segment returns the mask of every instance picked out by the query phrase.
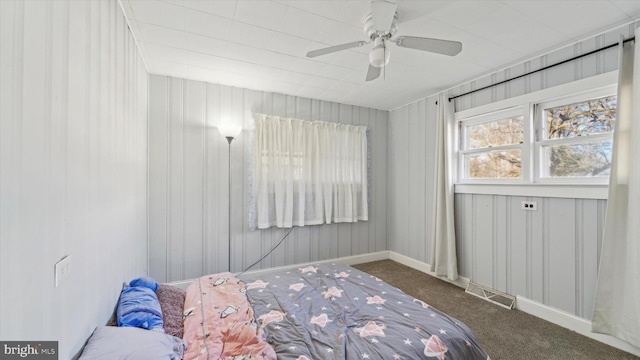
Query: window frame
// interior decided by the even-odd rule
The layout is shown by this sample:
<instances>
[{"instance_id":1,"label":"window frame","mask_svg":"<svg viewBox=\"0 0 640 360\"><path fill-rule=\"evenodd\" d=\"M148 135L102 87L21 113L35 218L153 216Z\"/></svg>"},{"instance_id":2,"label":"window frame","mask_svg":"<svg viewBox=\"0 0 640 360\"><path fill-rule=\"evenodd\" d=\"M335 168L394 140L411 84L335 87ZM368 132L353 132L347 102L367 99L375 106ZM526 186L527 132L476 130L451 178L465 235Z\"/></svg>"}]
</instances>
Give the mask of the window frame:
<instances>
[{"instance_id":1,"label":"window frame","mask_svg":"<svg viewBox=\"0 0 640 360\"><path fill-rule=\"evenodd\" d=\"M464 183L495 184L503 183L520 184L525 183L528 175L528 165L525 160L525 155L528 156L529 150L526 144L526 139L529 134L530 130L527 125L530 121L525 114L525 109L521 106L517 106L497 111L483 114L457 121L458 134L457 159L457 172L459 181ZM472 178L468 177L469 173L465 156L471 154L479 154L497 151L519 150L521 151L521 176L519 179L481 178ZM519 144L504 145L492 147L476 149L468 149L467 138L468 128L471 126L502 120L518 116L523 116L523 142Z\"/></svg>"},{"instance_id":2,"label":"window frame","mask_svg":"<svg viewBox=\"0 0 640 360\"><path fill-rule=\"evenodd\" d=\"M550 108L578 103L616 95L617 90L614 85L608 86L541 102L535 104L536 107L534 121L536 135L534 145L535 183L564 184L597 184L608 185L609 177L555 177L543 176L545 172L545 168L543 152L545 146L550 146L597 143L607 141L613 141L613 132L603 133L577 137L571 137L560 139L545 139L545 132L547 131L544 114L544 110Z\"/></svg>"},{"instance_id":3,"label":"window frame","mask_svg":"<svg viewBox=\"0 0 640 360\"><path fill-rule=\"evenodd\" d=\"M539 136L536 118L538 116L536 104L552 104L555 100L560 104L570 104L570 99L575 98L582 102L592 94L612 95L617 93L618 70L609 72L574 81L521 95L489 103L457 112L452 116L450 125L454 132L450 139L450 161L454 170L454 189L455 193L550 197L567 198L607 199L608 193L608 176L603 180L595 177L582 179L576 178L555 179L551 178L542 179L538 176L541 146L545 143L538 142ZM498 179L464 179L460 167L460 121L468 120L504 110L509 110L518 107L524 109L525 128L529 133L524 135L522 170L523 174L522 181L518 181ZM595 135L589 135L590 140L596 139Z\"/></svg>"}]
</instances>

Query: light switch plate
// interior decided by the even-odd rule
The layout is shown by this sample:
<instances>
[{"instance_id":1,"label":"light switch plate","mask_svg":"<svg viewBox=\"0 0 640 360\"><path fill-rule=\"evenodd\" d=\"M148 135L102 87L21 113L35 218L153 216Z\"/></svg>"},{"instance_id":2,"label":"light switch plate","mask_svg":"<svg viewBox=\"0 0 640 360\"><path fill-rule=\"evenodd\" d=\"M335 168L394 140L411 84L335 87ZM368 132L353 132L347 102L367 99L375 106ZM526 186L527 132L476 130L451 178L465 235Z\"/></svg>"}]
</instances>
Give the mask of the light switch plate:
<instances>
[{"instance_id":1,"label":"light switch plate","mask_svg":"<svg viewBox=\"0 0 640 360\"><path fill-rule=\"evenodd\" d=\"M67 278L71 270L71 255L67 255L55 264L55 287L58 287L61 282L66 278Z\"/></svg>"}]
</instances>

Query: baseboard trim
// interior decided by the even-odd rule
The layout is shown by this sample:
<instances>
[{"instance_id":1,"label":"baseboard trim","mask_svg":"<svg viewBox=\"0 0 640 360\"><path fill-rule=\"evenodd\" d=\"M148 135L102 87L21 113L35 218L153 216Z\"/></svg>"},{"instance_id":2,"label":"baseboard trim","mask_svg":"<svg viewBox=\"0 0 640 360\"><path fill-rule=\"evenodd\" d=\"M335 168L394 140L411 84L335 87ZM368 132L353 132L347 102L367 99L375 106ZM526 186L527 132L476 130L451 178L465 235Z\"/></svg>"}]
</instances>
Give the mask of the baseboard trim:
<instances>
[{"instance_id":1,"label":"baseboard trim","mask_svg":"<svg viewBox=\"0 0 640 360\"><path fill-rule=\"evenodd\" d=\"M256 274L276 272L277 271L294 269L315 264L332 263L340 263L348 265L352 265L376 261L389 259L389 251L385 251L377 252L330 259L289 265L248 271L244 274Z\"/></svg>"},{"instance_id":2,"label":"baseboard trim","mask_svg":"<svg viewBox=\"0 0 640 360\"><path fill-rule=\"evenodd\" d=\"M445 277L439 276L430 270L430 264L426 263L398 253L393 251L389 251L389 259L397 262L427 274L435 277L441 280L448 282L465 289L469 283L469 278L459 276L457 280L452 281Z\"/></svg>"},{"instance_id":3,"label":"baseboard trim","mask_svg":"<svg viewBox=\"0 0 640 360\"><path fill-rule=\"evenodd\" d=\"M636 356L640 356L640 348L637 348L624 341L612 336L601 334L591 332L591 321L585 319L569 313L540 303L522 296L517 296L516 305L516 309L527 313L557 325L576 332L582 335L619 349L630 353Z\"/></svg>"},{"instance_id":4,"label":"baseboard trim","mask_svg":"<svg viewBox=\"0 0 640 360\"><path fill-rule=\"evenodd\" d=\"M363 254L331 259L295 264L264 269L251 270L246 272L245 274L265 274L285 270L295 269L301 267L303 267L315 264L328 263L340 263L348 265L353 265L370 262L389 259L389 251L385 251ZM184 289L186 289L188 285L192 283L194 279L184 280L166 283L166 284L178 287Z\"/></svg>"}]
</instances>

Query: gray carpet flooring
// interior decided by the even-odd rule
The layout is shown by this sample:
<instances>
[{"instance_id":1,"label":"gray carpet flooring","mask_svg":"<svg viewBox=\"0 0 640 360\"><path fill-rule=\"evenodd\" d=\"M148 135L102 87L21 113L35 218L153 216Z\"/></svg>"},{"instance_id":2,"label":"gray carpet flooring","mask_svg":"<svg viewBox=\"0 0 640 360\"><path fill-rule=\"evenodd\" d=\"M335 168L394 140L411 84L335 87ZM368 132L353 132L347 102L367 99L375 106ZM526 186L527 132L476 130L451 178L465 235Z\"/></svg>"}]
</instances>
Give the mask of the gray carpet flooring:
<instances>
[{"instance_id":1,"label":"gray carpet flooring","mask_svg":"<svg viewBox=\"0 0 640 360\"><path fill-rule=\"evenodd\" d=\"M493 360L557 359L567 360L578 359L582 360L597 359L640 359L636 356L596 341L518 310L508 310L464 292L461 288L393 261L384 260L353 266L359 269L382 279L412 296L422 300L434 307L467 324L475 333L480 344Z\"/></svg>"}]
</instances>

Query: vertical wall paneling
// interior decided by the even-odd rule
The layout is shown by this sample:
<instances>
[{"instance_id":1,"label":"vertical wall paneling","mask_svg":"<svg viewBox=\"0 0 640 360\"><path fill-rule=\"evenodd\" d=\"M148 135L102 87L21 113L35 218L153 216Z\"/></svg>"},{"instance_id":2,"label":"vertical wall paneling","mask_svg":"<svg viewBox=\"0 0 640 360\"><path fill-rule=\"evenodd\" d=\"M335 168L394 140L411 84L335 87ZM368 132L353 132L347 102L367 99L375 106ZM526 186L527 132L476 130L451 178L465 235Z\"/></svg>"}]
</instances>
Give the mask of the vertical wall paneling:
<instances>
[{"instance_id":1,"label":"vertical wall paneling","mask_svg":"<svg viewBox=\"0 0 640 360\"><path fill-rule=\"evenodd\" d=\"M602 235L604 219L600 215L599 211L602 201L579 201L576 205L576 212L580 215L579 224L576 229L581 236L580 240L580 247L576 254L578 264L576 268L576 272L578 285L576 285L576 296L579 302L577 306L578 315L587 319L591 319L596 282L599 257L600 241Z\"/></svg>"},{"instance_id":2,"label":"vertical wall paneling","mask_svg":"<svg viewBox=\"0 0 640 360\"><path fill-rule=\"evenodd\" d=\"M425 229L426 217L425 212L426 208L425 204L426 198L426 169L424 165L426 161L425 154L426 141L424 141L426 124L424 114L420 112L424 106L424 101L419 101L408 106L409 113L408 132L408 141L407 145L410 150L407 155L408 173L408 188L409 195L407 204L408 208L408 236L411 237L408 242L408 253L414 254L420 260L426 262L426 238Z\"/></svg>"},{"instance_id":3,"label":"vertical wall paneling","mask_svg":"<svg viewBox=\"0 0 640 360\"><path fill-rule=\"evenodd\" d=\"M371 145L371 165L372 173L370 185L372 190L371 193L374 198L372 202L372 215L376 220L374 226L375 231L369 233L369 236L375 238L375 251L388 250L388 205L387 201L388 197L388 152L387 139L389 114L385 111L379 110L374 110L375 115L370 120L375 121L375 124L371 124L372 129L370 133Z\"/></svg>"},{"instance_id":4,"label":"vertical wall paneling","mask_svg":"<svg viewBox=\"0 0 640 360\"><path fill-rule=\"evenodd\" d=\"M185 143L184 134L185 130L184 107L185 95L183 91L184 82L173 79L169 80L169 99L174 101L168 101L168 152L169 156L168 161L169 174L168 179L168 203L167 207L169 212L168 219L168 241L170 250L168 254L168 279L183 279L185 242L177 242L173 239L183 239L185 229L184 218L184 194L185 188L184 183L185 171L184 167L185 155ZM149 154L152 158L156 154Z\"/></svg>"},{"instance_id":5,"label":"vertical wall paneling","mask_svg":"<svg viewBox=\"0 0 640 360\"><path fill-rule=\"evenodd\" d=\"M615 70L618 65L618 48L612 48L607 50L513 81L470 95L455 99L456 112L483 105L504 99L536 91ZM618 28L601 35L596 36L536 58L531 59L525 62L486 76L469 83L460 85L450 90L450 94L460 94L505 79L507 74L511 77L549 65L608 45L618 41L621 34L626 38L633 36L633 31L640 23L637 22L628 26Z\"/></svg>"},{"instance_id":6,"label":"vertical wall paneling","mask_svg":"<svg viewBox=\"0 0 640 360\"><path fill-rule=\"evenodd\" d=\"M493 269L493 278L494 288L501 291L506 292L507 282L507 233L510 213L510 203L506 196L495 196L493 199L494 209L494 213L492 221L494 230L494 240L493 247L494 251L493 256L494 260ZM499 221L499 219L504 219L504 222Z\"/></svg>"},{"instance_id":7,"label":"vertical wall paneling","mask_svg":"<svg viewBox=\"0 0 640 360\"><path fill-rule=\"evenodd\" d=\"M19 260L18 256L7 257L2 254L17 254L20 247L19 242L9 240L17 237L18 230L10 225L17 223L17 212L11 211L11 204L19 202L20 176L20 162L18 157L9 154L19 154L21 131L21 112L22 62L13 60L22 52L22 31L23 9L24 3L12 2L0 2L0 43L2 47L0 54L0 260L0 288L3 293L15 293L20 291L20 283L9 278L11 271L17 264ZM22 311L22 303L14 304L0 302L0 317L5 320L5 314L14 311L18 313ZM4 336L7 331L22 332L22 323L8 324L4 326L0 326L0 335ZM15 304L16 308L8 307ZM15 176L6 176L11 173Z\"/></svg>"},{"instance_id":8,"label":"vertical wall paneling","mask_svg":"<svg viewBox=\"0 0 640 360\"><path fill-rule=\"evenodd\" d=\"M184 185L185 203L183 216L185 225L184 229L185 249L184 258L190 260L184 262L184 277L189 278L197 277L202 271L203 230L204 214L203 215L204 184L203 177L205 150L204 144L205 126L205 84L193 81L186 81L184 92L185 96L184 101L185 130L184 137Z\"/></svg>"},{"instance_id":9,"label":"vertical wall paneling","mask_svg":"<svg viewBox=\"0 0 640 360\"><path fill-rule=\"evenodd\" d=\"M492 219L494 210L493 197L489 195L478 195L474 197L473 206L472 236L473 246L473 264L471 280L488 286L493 287L494 252L494 225Z\"/></svg>"},{"instance_id":10,"label":"vertical wall paneling","mask_svg":"<svg viewBox=\"0 0 640 360\"><path fill-rule=\"evenodd\" d=\"M466 248L463 244L466 236L464 224L464 213L458 210L463 208L463 203L465 199L462 195L454 197L454 207L455 211L454 215L456 234L456 254L457 258L458 270L459 274L466 274L471 273L467 268L468 259L467 261L466 257L467 253Z\"/></svg>"},{"instance_id":11,"label":"vertical wall paneling","mask_svg":"<svg viewBox=\"0 0 640 360\"><path fill-rule=\"evenodd\" d=\"M545 255L548 265L545 282L548 287L545 292L545 303L573 314L576 309L576 263L576 226L581 225L577 218L575 199L549 199L550 206L545 213L548 217L548 224L547 228L548 244Z\"/></svg>"},{"instance_id":12,"label":"vertical wall paneling","mask_svg":"<svg viewBox=\"0 0 640 360\"><path fill-rule=\"evenodd\" d=\"M506 198L509 204L509 211L507 211L507 218L504 226L507 226L507 240L508 246L506 275L508 280L506 292L510 294L528 294L528 288L529 280L527 275L530 264L528 256L529 223L527 220L527 212L519 211L521 202L527 199L523 197L514 196Z\"/></svg>"},{"instance_id":13,"label":"vertical wall paneling","mask_svg":"<svg viewBox=\"0 0 640 360\"><path fill-rule=\"evenodd\" d=\"M41 185L40 173L47 170L45 159L46 150L45 145L45 128L48 124L47 106L50 89L42 85L48 85L48 63L50 58L46 52L46 41L48 37L40 34L43 24L45 28L49 18L47 5L42 3L26 2L24 6L24 21L22 25L24 33L23 66L22 111L22 118L21 147L16 155L20 157L21 167L23 174L21 188L21 202L23 206L19 208L19 221L23 223L29 218L41 219L46 223L48 218L44 208L39 206L41 199L46 199L48 195L47 188ZM28 241L21 246L21 251L16 255L23 257L42 251L47 255L46 248L47 242ZM40 236L46 236L41 226L31 226L22 228L21 235L29 239L36 239ZM35 316L30 319L34 327L35 336L43 336L44 318ZM34 297L24 297L22 304L24 311L38 307L39 300ZM77 62L84 65L84 57ZM80 113L84 113L84 108L79 108ZM34 102L40 106L33 106ZM78 58L84 54L80 53Z\"/></svg>"},{"instance_id":14,"label":"vertical wall paneling","mask_svg":"<svg viewBox=\"0 0 640 360\"><path fill-rule=\"evenodd\" d=\"M474 281L511 294L524 296L561 310L589 319L593 308L593 294L597 277L598 252L606 205L604 200L525 197L494 195L457 194L455 198L457 242L459 247L459 270L461 275L469 277ZM538 211L525 211L520 209L520 202L525 200L538 202Z\"/></svg>"},{"instance_id":15,"label":"vertical wall paneling","mask_svg":"<svg viewBox=\"0 0 640 360\"><path fill-rule=\"evenodd\" d=\"M528 275L529 294L529 298L544 303L547 278L544 273L548 270L547 258L544 246L548 247L548 235L550 232L547 219L548 203L547 199L535 198L527 198L527 201L536 201L538 205L538 211L530 211L527 213L528 219L528 260L530 267Z\"/></svg>"},{"instance_id":16,"label":"vertical wall paneling","mask_svg":"<svg viewBox=\"0 0 640 360\"><path fill-rule=\"evenodd\" d=\"M425 171L426 177L425 204L426 208L425 213L426 219L425 223L426 245L426 254L425 258L426 262L431 262L432 250L433 222L435 218L435 208L433 205L435 202L435 186L436 182L435 173L430 169L435 169L436 165L436 158L432 155L435 154L436 138L437 134L435 130L436 128L436 117L433 115L437 113L439 104L438 106L434 98L426 99L425 113L423 116L425 123L425 139L426 145L425 152Z\"/></svg>"},{"instance_id":17,"label":"vertical wall paneling","mask_svg":"<svg viewBox=\"0 0 640 360\"><path fill-rule=\"evenodd\" d=\"M606 200L575 199L469 194L455 194L455 209L459 273L480 283L515 295L520 295L588 319L591 315L606 206ZM432 97L390 111L387 136L388 154L387 194L389 208L387 227L389 249L421 261L430 262L432 203L434 170L434 134L437 109L435 104L436 96ZM618 62L617 47L608 50L469 95L458 98L454 101L456 112L616 70ZM460 94L597 49L618 41L621 34L627 39L640 24L636 22L584 40L458 86L449 91L450 95ZM524 211L520 209L520 201L537 201L538 211ZM418 225L418 219L426 219L424 229ZM420 206L425 210L417 211Z\"/></svg>"},{"instance_id":18,"label":"vertical wall paneling","mask_svg":"<svg viewBox=\"0 0 640 360\"><path fill-rule=\"evenodd\" d=\"M426 255L427 242L426 223L427 216L426 214L427 208L426 199L427 185L426 166L420 166L426 164L427 144L425 140L427 131L426 110L426 106L427 100L416 102L416 115L420 120L410 126L412 130L411 134L414 134L412 141L415 151L410 163L414 171L413 175L415 178L414 185L416 212L415 211L414 225L416 228L416 252L419 261L428 262Z\"/></svg>"},{"instance_id":19,"label":"vertical wall paneling","mask_svg":"<svg viewBox=\"0 0 640 360\"><path fill-rule=\"evenodd\" d=\"M407 146L408 140L408 119L409 107L407 106L392 113L396 113L396 116L391 116L389 123L389 136L388 183L389 219L389 228L388 232L389 240L389 249L404 254L408 254L408 247L409 207L409 186L408 188L409 177L408 158L409 150Z\"/></svg>"},{"instance_id":20,"label":"vertical wall paneling","mask_svg":"<svg viewBox=\"0 0 640 360\"><path fill-rule=\"evenodd\" d=\"M168 130L169 118L166 106L149 107L149 117L155 119L155 127L149 127L149 153L155 156L149 156L149 174L163 174L154 177L153 181L149 181L149 193L156 195L148 199L149 206L148 223L164 224L164 226L149 227L149 248L162 248L166 251L149 252L149 272L153 274L156 280L160 282L166 282L168 277L167 271L168 253L167 248L168 244L168 188L169 178L168 163L160 160L168 157ZM149 77L149 102L166 104L168 97L168 78Z\"/></svg>"},{"instance_id":21,"label":"vertical wall paneling","mask_svg":"<svg viewBox=\"0 0 640 360\"><path fill-rule=\"evenodd\" d=\"M149 205L149 241L150 275L166 281L176 281L216 272L228 271L228 235L229 175L231 179L231 271L238 272L257 261L287 233L288 229L251 230L248 226L249 167L252 160L253 113L258 112L296 118L369 126L372 156L370 193L372 204L368 222L300 227L296 227L285 241L253 269L265 268L366 253L386 249L386 142L387 112L335 103L192 81L151 74L149 94ZM242 125L243 131L231 144L231 173L228 172L229 146L217 129L226 121Z\"/></svg>"},{"instance_id":22,"label":"vertical wall paneling","mask_svg":"<svg viewBox=\"0 0 640 360\"><path fill-rule=\"evenodd\" d=\"M95 327L106 323L114 308L123 282L146 274L147 264L147 74L117 1L100 2L50 1L0 1L0 157L0 295L13 294L0 297L0 340L44 339L59 340L59 358L71 358L79 351ZM71 254L72 268L68 278L54 287L54 263Z\"/></svg>"},{"instance_id":23,"label":"vertical wall paneling","mask_svg":"<svg viewBox=\"0 0 640 360\"><path fill-rule=\"evenodd\" d=\"M508 91L506 98L513 97L525 94L526 87L525 82L525 78L520 78L513 81L515 83L511 86L505 87ZM523 64L519 64L508 70L509 70L508 78L513 77L526 73L524 62Z\"/></svg>"},{"instance_id":24,"label":"vertical wall paneling","mask_svg":"<svg viewBox=\"0 0 640 360\"><path fill-rule=\"evenodd\" d=\"M226 177L228 146L227 141L214 130L220 117L220 91L219 86L212 84L206 84L205 90L206 98L204 141L206 145L204 149L203 180L204 202L203 219L204 229L203 250L204 263L203 273L210 273L227 268L227 232L226 201L222 196L227 193L226 189L227 183ZM149 254L162 253L165 257L167 252L150 246ZM160 162L166 162L167 154L160 154L156 160ZM150 110L157 108L159 104L150 99L150 104L156 104L155 106L150 106ZM158 225L152 227L151 224L157 224L150 221L149 226L151 230ZM150 124L152 119L155 124L156 119L150 115ZM166 81L167 77L156 77ZM169 174L165 171L160 176ZM150 125L150 129L157 127ZM150 79L157 78L151 75ZM154 199L155 194L149 198ZM159 129L163 128L160 124Z\"/></svg>"},{"instance_id":25,"label":"vertical wall paneling","mask_svg":"<svg viewBox=\"0 0 640 360\"><path fill-rule=\"evenodd\" d=\"M247 217L242 215L245 201L245 187L244 147L247 140L247 132L242 132L231 142L231 174L229 180L231 183L231 245L231 271L239 271L243 268L244 264L245 253L242 249L242 245L244 233L244 229L247 225L242 222ZM228 120L245 128L244 119L244 90L237 88L228 88L230 91L228 99Z\"/></svg>"}]
</instances>

